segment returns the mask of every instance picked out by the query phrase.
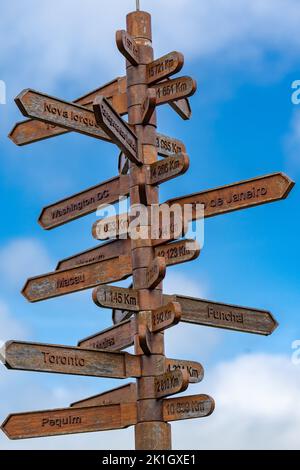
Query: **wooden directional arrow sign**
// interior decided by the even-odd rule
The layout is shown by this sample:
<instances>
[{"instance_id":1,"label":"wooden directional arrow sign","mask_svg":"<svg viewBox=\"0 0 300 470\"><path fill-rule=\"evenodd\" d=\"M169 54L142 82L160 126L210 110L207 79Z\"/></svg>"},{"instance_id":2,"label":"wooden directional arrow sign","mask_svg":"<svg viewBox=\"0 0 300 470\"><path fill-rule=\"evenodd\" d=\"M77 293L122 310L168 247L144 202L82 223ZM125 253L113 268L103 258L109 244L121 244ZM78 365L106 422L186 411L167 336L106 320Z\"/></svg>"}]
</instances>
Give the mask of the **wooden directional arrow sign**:
<instances>
[{"instance_id":1,"label":"wooden directional arrow sign","mask_svg":"<svg viewBox=\"0 0 300 470\"><path fill-rule=\"evenodd\" d=\"M157 105L160 105L192 96L197 90L197 86L196 81L189 77L181 77L175 79L169 80L152 86L156 91Z\"/></svg>"},{"instance_id":2,"label":"wooden directional arrow sign","mask_svg":"<svg viewBox=\"0 0 300 470\"><path fill-rule=\"evenodd\" d=\"M11 439L21 439L71 434L111 430L126 428L137 423L137 408L136 403L125 403L123 404L115 404L106 406L59 409L16 414L9 415L2 425L2 429L7 436Z\"/></svg>"},{"instance_id":3,"label":"wooden directional arrow sign","mask_svg":"<svg viewBox=\"0 0 300 470\"><path fill-rule=\"evenodd\" d=\"M165 359L165 367L167 372L171 372L179 370L182 371L186 371L188 375L189 383L198 383L202 381L204 377L204 369L202 365L197 362L184 360L170 359Z\"/></svg>"},{"instance_id":4,"label":"wooden directional arrow sign","mask_svg":"<svg viewBox=\"0 0 300 470\"><path fill-rule=\"evenodd\" d=\"M181 318L181 308L179 303L172 302L162 307L151 312L152 317L151 319L150 332L155 333L161 332L178 324Z\"/></svg>"},{"instance_id":5,"label":"wooden directional arrow sign","mask_svg":"<svg viewBox=\"0 0 300 470\"><path fill-rule=\"evenodd\" d=\"M220 328L255 334L266 335L272 334L277 327L278 324L270 312L263 310L237 306L220 303L194 298L175 295L176 296L165 296L165 302L176 301L181 305L182 313L181 321L183 322Z\"/></svg>"},{"instance_id":6,"label":"wooden directional arrow sign","mask_svg":"<svg viewBox=\"0 0 300 470\"><path fill-rule=\"evenodd\" d=\"M97 210L100 205L105 204L111 204L119 201L120 197L129 195L129 179L128 175L122 175L90 188L44 208L39 218L40 225L45 229L51 229L86 215Z\"/></svg>"},{"instance_id":7,"label":"wooden directional arrow sign","mask_svg":"<svg viewBox=\"0 0 300 470\"><path fill-rule=\"evenodd\" d=\"M119 239L117 240L110 241L93 248L85 251L60 261L58 264L56 269L62 270L77 266L84 264L102 261L109 259L115 258L122 255L129 255L131 248L131 239ZM165 257L167 266L176 265L194 260L200 255L200 248L197 242L193 240L183 240L155 247L155 257Z\"/></svg>"},{"instance_id":8,"label":"wooden directional arrow sign","mask_svg":"<svg viewBox=\"0 0 300 470\"><path fill-rule=\"evenodd\" d=\"M137 389L135 383L130 383L125 385L94 396L79 401L71 404L70 406L74 408L88 407L95 406L105 406L114 404L129 403L135 403L137 396Z\"/></svg>"},{"instance_id":9,"label":"wooden directional arrow sign","mask_svg":"<svg viewBox=\"0 0 300 470\"><path fill-rule=\"evenodd\" d=\"M20 146L25 145L61 135L69 132L69 130L43 122L30 119L16 124L9 135L9 137L15 144ZM123 109L120 109L120 103L119 96L125 93L127 84L126 77L120 77L74 101L74 103L92 109L93 102L97 96L101 95L112 99L114 107L119 114L124 114Z\"/></svg>"},{"instance_id":10,"label":"wooden directional arrow sign","mask_svg":"<svg viewBox=\"0 0 300 470\"><path fill-rule=\"evenodd\" d=\"M108 260L88 264L64 270L57 271L28 279L21 293L31 302L35 302L60 296L94 287L98 285L105 284L109 282L117 282L130 276L132 272L131 256L120 256L120 257Z\"/></svg>"},{"instance_id":11,"label":"wooden directional arrow sign","mask_svg":"<svg viewBox=\"0 0 300 470\"><path fill-rule=\"evenodd\" d=\"M116 31L116 43L119 50L128 61L134 66L140 65L139 64L139 47L138 45L128 32L124 31L126 30Z\"/></svg>"},{"instance_id":12,"label":"wooden directional arrow sign","mask_svg":"<svg viewBox=\"0 0 300 470\"><path fill-rule=\"evenodd\" d=\"M186 148L183 142L180 141L180 140L169 137L162 134L157 133L156 136L156 145L158 152L159 155L165 157L169 157L184 154L186 154Z\"/></svg>"},{"instance_id":13,"label":"wooden directional arrow sign","mask_svg":"<svg viewBox=\"0 0 300 470\"><path fill-rule=\"evenodd\" d=\"M166 272L166 262L164 258L160 257L156 257L148 268L146 269L144 279L141 280L141 286L137 280L136 283L136 289L155 289L160 283L164 279Z\"/></svg>"},{"instance_id":14,"label":"wooden directional arrow sign","mask_svg":"<svg viewBox=\"0 0 300 470\"><path fill-rule=\"evenodd\" d=\"M156 104L156 92L154 89L150 88L147 91L147 95L143 104L142 105L142 121L143 125L145 125L149 123L153 114L155 110Z\"/></svg>"},{"instance_id":15,"label":"wooden directional arrow sign","mask_svg":"<svg viewBox=\"0 0 300 470\"><path fill-rule=\"evenodd\" d=\"M125 122L110 104L106 98L102 97L98 97L95 101L93 107L97 123L111 139L130 160L137 165L141 165L142 162L138 154L138 141L137 137L126 122Z\"/></svg>"},{"instance_id":16,"label":"wooden directional arrow sign","mask_svg":"<svg viewBox=\"0 0 300 470\"><path fill-rule=\"evenodd\" d=\"M93 294L93 299L96 305L100 307L107 308L115 308L127 310L135 312L139 311L138 291L135 289L129 289L117 287L103 286L98 288L94 289Z\"/></svg>"},{"instance_id":17,"label":"wooden directional arrow sign","mask_svg":"<svg viewBox=\"0 0 300 470\"><path fill-rule=\"evenodd\" d=\"M133 345L134 341L134 332L132 326L131 319L123 322L109 328L95 335L89 337L82 340L78 343L78 347L90 349L94 349L112 351L119 351L127 348Z\"/></svg>"},{"instance_id":18,"label":"wooden directional arrow sign","mask_svg":"<svg viewBox=\"0 0 300 470\"><path fill-rule=\"evenodd\" d=\"M141 385L142 389L140 392L144 399L162 398L179 393L184 391L188 388L189 382L188 375L186 371L179 371L168 372L163 374L156 377L145 377Z\"/></svg>"},{"instance_id":19,"label":"wooden directional arrow sign","mask_svg":"<svg viewBox=\"0 0 300 470\"><path fill-rule=\"evenodd\" d=\"M287 197L294 185L294 183L289 177L282 173L272 174L244 181L198 193L193 194L180 198L176 198L168 201L168 205L178 204L182 206L188 204L192 204L194 209L193 214L193 220L198 219L196 207L199 203L204 205L204 214L205 218L211 217L222 214L284 199Z\"/></svg>"},{"instance_id":20,"label":"wooden directional arrow sign","mask_svg":"<svg viewBox=\"0 0 300 470\"><path fill-rule=\"evenodd\" d=\"M105 377L125 379L131 377L139 377L141 373L139 358L126 353L109 352L105 352L66 346L11 341L6 343L1 353L1 358L8 369L53 373L100 377Z\"/></svg>"},{"instance_id":21,"label":"wooden directional arrow sign","mask_svg":"<svg viewBox=\"0 0 300 470\"><path fill-rule=\"evenodd\" d=\"M191 396L179 397L175 398L166 400L163 401L163 417L166 422L190 419L207 417L212 414L215 408L215 403L213 399L209 396L205 395L195 395Z\"/></svg>"},{"instance_id":22,"label":"wooden directional arrow sign","mask_svg":"<svg viewBox=\"0 0 300 470\"><path fill-rule=\"evenodd\" d=\"M115 240L104 243L96 247L77 254L63 260L59 261L56 270L63 270L82 265L106 260L118 257L124 255L129 255L131 248L131 240L129 239L124 240L120 239L119 240Z\"/></svg>"},{"instance_id":23,"label":"wooden directional arrow sign","mask_svg":"<svg viewBox=\"0 0 300 470\"><path fill-rule=\"evenodd\" d=\"M189 161L189 157L186 155L177 155L179 156L165 158L165 159L146 166L146 181L148 184L155 185L160 184L176 177L183 174L188 170L190 162Z\"/></svg>"},{"instance_id":24,"label":"wooden directional arrow sign","mask_svg":"<svg viewBox=\"0 0 300 470\"><path fill-rule=\"evenodd\" d=\"M111 138L102 130L97 123L93 111L79 105L61 100L33 90L27 89L22 92L16 97L15 101L20 110L25 116L29 117L58 126L93 137L111 142Z\"/></svg>"},{"instance_id":25,"label":"wooden directional arrow sign","mask_svg":"<svg viewBox=\"0 0 300 470\"><path fill-rule=\"evenodd\" d=\"M182 68L184 64L184 57L181 53L177 52L172 52L154 61L146 66L147 73L148 85L151 85L169 77L179 72Z\"/></svg>"}]
</instances>

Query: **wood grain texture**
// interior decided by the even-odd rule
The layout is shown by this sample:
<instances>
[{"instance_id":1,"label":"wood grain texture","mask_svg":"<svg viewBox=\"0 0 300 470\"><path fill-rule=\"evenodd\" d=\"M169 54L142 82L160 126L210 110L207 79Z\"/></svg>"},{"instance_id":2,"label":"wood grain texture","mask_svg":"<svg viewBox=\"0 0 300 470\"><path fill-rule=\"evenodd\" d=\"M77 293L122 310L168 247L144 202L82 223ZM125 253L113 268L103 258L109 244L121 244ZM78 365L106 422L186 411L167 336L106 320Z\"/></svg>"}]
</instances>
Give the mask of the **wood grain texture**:
<instances>
[{"instance_id":1,"label":"wood grain texture","mask_svg":"<svg viewBox=\"0 0 300 470\"><path fill-rule=\"evenodd\" d=\"M181 318L181 308L180 303L172 302L151 312L151 319L150 330L152 333L156 333L161 332L178 324Z\"/></svg>"},{"instance_id":2,"label":"wood grain texture","mask_svg":"<svg viewBox=\"0 0 300 470\"><path fill-rule=\"evenodd\" d=\"M118 239L120 240L115 240L106 242L88 250L79 253L72 256L59 261L57 265L56 270L62 270L80 266L86 264L103 261L115 258L119 256L126 255L130 255L130 239L124 240Z\"/></svg>"},{"instance_id":3,"label":"wood grain texture","mask_svg":"<svg viewBox=\"0 0 300 470\"><path fill-rule=\"evenodd\" d=\"M105 406L114 404L125 403L136 403L136 383L130 383L119 387L102 393L91 397L89 397L73 403L70 406L74 408L88 407L93 406Z\"/></svg>"},{"instance_id":4,"label":"wood grain texture","mask_svg":"<svg viewBox=\"0 0 300 470\"><path fill-rule=\"evenodd\" d=\"M106 98L102 97L98 97L94 102L93 107L97 123L103 130L129 159L134 163L139 165L142 163L138 153L138 143L136 135L129 126L114 109Z\"/></svg>"},{"instance_id":5,"label":"wood grain texture","mask_svg":"<svg viewBox=\"0 0 300 470\"><path fill-rule=\"evenodd\" d=\"M65 101L30 89L26 89L17 96L15 101L23 115L76 132L99 139L111 142L111 138L98 126L93 111L80 105Z\"/></svg>"},{"instance_id":6,"label":"wood grain texture","mask_svg":"<svg viewBox=\"0 0 300 470\"><path fill-rule=\"evenodd\" d=\"M210 396L206 395L194 395L192 396L178 397L166 400L163 401L163 416L165 421L174 421L191 419L208 417L212 414L215 408L215 402Z\"/></svg>"},{"instance_id":7,"label":"wood grain texture","mask_svg":"<svg viewBox=\"0 0 300 470\"><path fill-rule=\"evenodd\" d=\"M66 346L23 342L10 341L5 344L4 355L4 365L9 369L65 374L88 376L118 378L139 377L141 374L139 358L138 358L127 353L105 352Z\"/></svg>"},{"instance_id":8,"label":"wood grain texture","mask_svg":"<svg viewBox=\"0 0 300 470\"><path fill-rule=\"evenodd\" d=\"M32 119L29 120L18 122L10 132L9 137L16 145L21 146L47 139L68 133L70 131L66 129L53 125ZM92 105L95 98L100 95L110 99L116 95L123 94L126 89L126 77L117 77L116 79L102 86L75 100L74 103L92 109ZM122 109L118 108L119 103L114 101L114 106L117 112L124 115L124 107L122 102Z\"/></svg>"},{"instance_id":9,"label":"wood grain texture","mask_svg":"<svg viewBox=\"0 0 300 470\"><path fill-rule=\"evenodd\" d=\"M98 333L83 339L78 342L78 347L90 349L113 351L120 351L129 347L133 345L134 341L134 333L131 320L128 320L123 322L106 329Z\"/></svg>"},{"instance_id":10,"label":"wood grain texture","mask_svg":"<svg viewBox=\"0 0 300 470\"><path fill-rule=\"evenodd\" d=\"M257 206L263 204L273 202L284 199L287 197L294 185L294 183L289 177L282 173L275 173L239 182L186 196L172 199L167 202L168 205L177 204L183 206L190 203L194 207L193 216L193 220L197 219L196 204L204 204L204 217L206 218L238 210Z\"/></svg>"},{"instance_id":11,"label":"wood grain texture","mask_svg":"<svg viewBox=\"0 0 300 470\"><path fill-rule=\"evenodd\" d=\"M147 79L148 85L151 85L169 77L179 72L182 68L184 64L184 57L181 53L174 51L160 58L155 60L146 66L147 67L146 72Z\"/></svg>"},{"instance_id":12,"label":"wood grain texture","mask_svg":"<svg viewBox=\"0 0 300 470\"><path fill-rule=\"evenodd\" d=\"M177 139L170 137L160 133L156 133L156 144L157 150L159 155L165 157L175 156L181 154L186 154L186 148L185 144L181 141Z\"/></svg>"},{"instance_id":13,"label":"wood grain texture","mask_svg":"<svg viewBox=\"0 0 300 470\"><path fill-rule=\"evenodd\" d=\"M186 371L188 375L189 383L198 383L202 381L204 377L204 368L200 363L192 361L175 359L171 359L165 358L165 368L166 372L172 372L177 370Z\"/></svg>"},{"instance_id":14,"label":"wood grain texture","mask_svg":"<svg viewBox=\"0 0 300 470\"><path fill-rule=\"evenodd\" d=\"M104 261L87 264L69 269L56 271L46 274L28 279L22 291L22 293L27 300L31 302L36 302L80 291L110 282L116 282L125 279L131 275L132 271L130 256L120 256L120 257Z\"/></svg>"},{"instance_id":15,"label":"wood grain texture","mask_svg":"<svg viewBox=\"0 0 300 470\"><path fill-rule=\"evenodd\" d=\"M178 115L184 120L188 120L192 117L192 112L190 104L188 98L184 98L179 100L171 102L169 104Z\"/></svg>"},{"instance_id":16,"label":"wood grain texture","mask_svg":"<svg viewBox=\"0 0 300 470\"><path fill-rule=\"evenodd\" d=\"M177 155L179 156L165 158L165 159L152 164L146 167L146 180L147 184L155 185L163 183L168 181L176 177L184 174L188 170L190 162L188 155Z\"/></svg>"},{"instance_id":17,"label":"wood grain texture","mask_svg":"<svg viewBox=\"0 0 300 470\"><path fill-rule=\"evenodd\" d=\"M147 91L147 95L143 103L141 111L142 112L142 116L141 121L143 125L147 125L150 121L155 110L156 104L156 92L154 89L150 88Z\"/></svg>"},{"instance_id":18,"label":"wood grain texture","mask_svg":"<svg viewBox=\"0 0 300 470\"><path fill-rule=\"evenodd\" d=\"M125 30L121 30L116 32L116 43L119 50L126 59L134 66L139 65L140 60L139 53L139 47L138 45L128 32L125 31Z\"/></svg>"},{"instance_id":19,"label":"wood grain texture","mask_svg":"<svg viewBox=\"0 0 300 470\"><path fill-rule=\"evenodd\" d=\"M198 258L200 254L200 247L196 241L192 240L182 240L171 243L159 246L155 248L155 256L161 257L165 258L167 266L171 266L180 264L192 261Z\"/></svg>"},{"instance_id":20,"label":"wood grain texture","mask_svg":"<svg viewBox=\"0 0 300 470\"><path fill-rule=\"evenodd\" d=\"M188 387L189 381L188 375L186 371L177 370L172 372L167 372L161 375L154 377L144 377L140 379L141 385L138 391L138 399L150 399L154 398L159 399L185 391Z\"/></svg>"},{"instance_id":21,"label":"wood grain texture","mask_svg":"<svg viewBox=\"0 0 300 470\"><path fill-rule=\"evenodd\" d=\"M174 101L192 96L196 92L197 88L196 81L189 77L181 77L166 81L152 86L156 91L157 106Z\"/></svg>"},{"instance_id":22,"label":"wood grain texture","mask_svg":"<svg viewBox=\"0 0 300 470\"><path fill-rule=\"evenodd\" d=\"M120 197L127 196L129 195L129 180L127 175L121 175L123 176L116 177L66 198L48 206L43 209L39 218L39 224L45 229L51 229L57 227L74 220L96 211L102 204L112 204L118 202Z\"/></svg>"},{"instance_id":23,"label":"wood grain texture","mask_svg":"<svg viewBox=\"0 0 300 470\"><path fill-rule=\"evenodd\" d=\"M107 286L102 286L93 290L93 299L96 305L103 308L115 308L127 310L137 312L140 310L139 305L139 297L137 289L130 289L117 287Z\"/></svg>"},{"instance_id":24,"label":"wood grain texture","mask_svg":"<svg viewBox=\"0 0 300 470\"><path fill-rule=\"evenodd\" d=\"M123 404L115 404L106 406L75 408L68 408L16 414L9 415L2 425L2 429L10 439L22 439L51 436L111 430L120 429L136 424L137 420L137 409L135 403L127 403Z\"/></svg>"},{"instance_id":25,"label":"wood grain texture","mask_svg":"<svg viewBox=\"0 0 300 470\"><path fill-rule=\"evenodd\" d=\"M272 314L268 311L209 301L207 300L176 295L171 298L181 305L182 313L181 321L183 322L243 332L264 335L269 335L274 332L278 325ZM169 299L167 296L166 301Z\"/></svg>"}]
</instances>

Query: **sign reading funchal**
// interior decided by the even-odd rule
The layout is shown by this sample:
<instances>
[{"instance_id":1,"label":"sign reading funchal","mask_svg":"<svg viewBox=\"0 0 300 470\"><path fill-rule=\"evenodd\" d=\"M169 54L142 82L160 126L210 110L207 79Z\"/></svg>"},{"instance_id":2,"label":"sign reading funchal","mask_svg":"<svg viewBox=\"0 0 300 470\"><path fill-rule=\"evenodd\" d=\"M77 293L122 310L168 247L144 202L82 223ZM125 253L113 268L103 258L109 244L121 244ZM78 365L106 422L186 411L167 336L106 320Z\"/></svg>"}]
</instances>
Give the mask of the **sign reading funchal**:
<instances>
[{"instance_id":1,"label":"sign reading funchal","mask_svg":"<svg viewBox=\"0 0 300 470\"><path fill-rule=\"evenodd\" d=\"M32 303L94 287L93 300L97 306L113 310L113 326L80 341L76 347L11 341L7 342L1 352L1 358L8 369L124 379L135 378L135 382L74 403L67 408L8 415L1 428L11 440L117 429L135 426L135 448L144 450L171 449L171 421L208 417L214 410L214 399L207 395L172 396L184 391L192 384L201 382L204 375L203 367L198 362L166 358L164 352L164 331L180 322L269 336L278 326L271 312L182 296L182 294L163 295L162 283L167 267L194 260L201 254L197 241L176 238L172 230L169 236L143 239L117 238L60 261L55 271L27 280L22 293ZM127 15L127 30L116 32L116 45L126 60L126 76L118 78L73 102L69 102L29 89L20 93L15 100L21 112L30 119L16 124L10 135L13 142L20 146L74 131L117 145L121 151L118 176L44 208L38 221L44 229L51 229L96 211L99 205L117 203L120 197L130 197L131 204L143 203L149 208L159 201L158 185L185 173L190 165L185 146L180 140L157 133L156 106L168 104L186 121L192 116L188 98L196 92L196 82L189 76L170 78L182 69L185 60L180 52L173 52L154 60L150 15L138 9ZM285 174L276 173L196 193L168 201L167 205L204 204L204 218L287 198L294 184ZM93 236L99 240L110 239L110 221L93 225ZM107 285L131 277L134 283L127 289ZM129 227L122 227L120 215L117 230L119 235L127 231ZM134 354L126 353L125 349L134 345ZM191 220L197 219L197 211L192 211ZM123 119L122 115L128 115L128 123Z\"/></svg>"}]
</instances>

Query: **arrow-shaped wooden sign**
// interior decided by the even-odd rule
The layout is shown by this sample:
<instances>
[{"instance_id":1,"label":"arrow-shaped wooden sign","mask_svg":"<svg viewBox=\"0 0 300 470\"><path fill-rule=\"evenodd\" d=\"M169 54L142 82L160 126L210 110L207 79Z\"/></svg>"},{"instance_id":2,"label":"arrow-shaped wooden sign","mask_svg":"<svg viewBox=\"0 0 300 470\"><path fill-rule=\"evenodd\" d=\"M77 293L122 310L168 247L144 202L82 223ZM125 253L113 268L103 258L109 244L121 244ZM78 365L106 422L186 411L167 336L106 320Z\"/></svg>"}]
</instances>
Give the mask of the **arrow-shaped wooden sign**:
<instances>
[{"instance_id":1,"label":"arrow-shaped wooden sign","mask_svg":"<svg viewBox=\"0 0 300 470\"><path fill-rule=\"evenodd\" d=\"M181 141L177 139L171 138L162 134L158 133L156 135L156 145L158 152L159 155L165 157L169 157L178 155L182 154L186 154L186 148L185 144Z\"/></svg>"},{"instance_id":2,"label":"arrow-shaped wooden sign","mask_svg":"<svg viewBox=\"0 0 300 470\"><path fill-rule=\"evenodd\" d=\"M132 264L130 256L126 255L100 262L96 262L68 269L56 271L28 279L21 293L31 302L35 302L60 296L94 287L98 285L105 284L109 282L115 282L128 278L132 273Z\"/></svg>"},{"instance_id":3,"label":"arrow-shaped wooden sign","mask_svg":"<svg viewBox=\"0 0 300 470\"><path fill-rule=\"evenodd\" d=\"M170 302L170 303L151 312L151 323L149 328L152 333L156 333L161 332L178 324L181 319L181 309L180 304L174 302Z\"/></svg>"},{"instance_id":4,"label":"arrow-shaped wooden sign","mask_svg":"<svg viewBox=\"0 0 300 470\"><path fill-rule=\"evenodd\" d=\"M32 118L57 126L95 138L111 142L111 138L102 130L97 123L93 111L85 107L50 96L30 89L26 89L17 96L15 101L23 115Z\"/></svg>"},{"instance_id":5,"label":"arrow-shaped wooden sign","mask_svg":"<svg viewBox=\"0 0 300 470\"><path fill-rule=\"evenodd\" d=\"M207 417L212 414L215 408L215 402L210 396L206 395L194 395L192 396L178 397L166 400L163 400L163 417L166 422L174 421Z\"/></svg>"},{"instance_id":6,"label":"arrow-shaped wooden sign","mask_svg":"<svg viewBox=\"0 0 300 470\"><path fill-rule=\"evenodd\" d=\"M187 98L191 96L196 92L197 88L196 81L189 77L180 77L178 78L172 79L152 86L156 91L156 101L157 105L161 105L175 101L177 101L183 98Z\"/></svg>"},{"instance_id":7,"label":"arrow-shaped wooden sign","mask_svg":"<svg viewBox=\"0 0 300 470\"><path fill-rule=\"evenodd\" d=\"M68 408L16 414L10 414L3 423L1 428L9 439L22 439L51 436L111 430L121 429L137 424L137 407L136 403L123 403L104 406L73 408Z\"/></svg>"},{"instance_id":8,"label":"arrow-shaped wooden sign","mask_svg":"<svg viewBox=\"0 0 300 470\"><path fill-rule=\"evenodd\" d=\"M182 311L181 321L183 322L232 330L249 333L264 335L271 335L277 327L278 323L270 312L263 310L244 307L214 302L206 300L176 295L172 296L164 296L164 302L174 301L180 304Z\"/></svg>"},{"instance_id":9,"label":"arrow-shaped wooden sign","mask_svg":"<svg viewBox=\"0 0 300 470\"><path fill-rule=\"evenodd\" d=\"M180 117L184 120L188 120L191 118L192 112L190 104L188 99L187 98L183 98L183 99L171 102L169 104Z\"/></svg>"},{"instance_id":10,"label":"arrow-shaped wooden sign","mask_svg":"<svg viewBox=\"0 0 300 470\"><path fill-rule=\"evenodd\" d=\"M62 200L48 206L43 209L39 218L40 225L45 229L51 229L62 225L76 219L96 211L101 204L112 204L119 201L120 197L129 195L129 179L128 175L122 175L118 177L113 178L98 185L94 186Z\"/></svg>"},{"instance_id":11,"label":"arrow-shaped wooden sign","mask_svg":"<svg viewBox=\"0 0 300 470\"><path fill-rule=\"evenodd\" d=\"M58 136L70 132L69 130L57 126L32 119L17 123L9 134L9 138L17 145L21 146ZM123 95L126 91L127 84L126 77L119 77L114 80L95 90L75 100L74 103L89 108L87 109L92 109L93 102L97 96L104 96L111 99L114 107L119 114L124 114L123 109L124 107L119 97ZM120 108L120 102L122 105Z\"/></svg>"},{"instance_id":12,"label":"arrow-shaped wooden sign","mask_svg":"<svg viewBox=\"0 0 300 470\"><path fill-rule=\"evenodd\" d=\"M182 175L188 170L190 162L189 161L189 157L186 155L177 155L179 156L169 157L146 166L146 183L152 185L157 185L170 180L178 176Z\"/></svg>"},{"instance_id":13,"label":"arrow-shaped wooden sign","mask_svg":"<svg viewBox=\"0 0 300 470\"><path fill-rule=\"evenodd\" d=\"M140 377L141 373L140 361L139 357L131 355L127 353L113 352L106 352L66 346L23 342L11 341L6 343L1 351L1 358L8 369L53 373L87 376L116 378L123 379L131 377Z\"/></svg>"},{"instance_id":14,"label":"arrow-shaped wooden sign","mask_svg":"<svg viewBox=\"0 0 300 470\"><path fill-rule=\"evenodd\" d=\"M259 177L243 181L194 194L169 200L167 202L171 207L174 203L182 206L190 204L194 207L193 216L193 220L197 219L196 207L198 203L204 205L204 217L206 218L238 210L252 207L284 199L288 196L295 183L289 177L282 173L276 173Z\"/></svg>"},{"instance_id":15,"label":"arrow-shaped wooden sign","mask_svg":"<svg viewBox=\"0 0 300 470\"><path fill-rule=\"evenodd\" d=\"M130 383L117 388L116 388L88 398L72 403L70 406L74 408L78 408L94 406L105 406L114 404L127 403L135 403L137 398L137 388L135 383Z\"/></svg>"},{"instance_id":16,"label":"arrow-shaped wooden sign","mask_svg":"<svg viewBox=\"0 0 300 470\"><path fill-rule=\"evenodd\" d=\"M165 359L165 368L167 372L172 372L177 370L186 371L189 379L189 383L198 383L202 381L204 377L204 368L200 363L192 361L173 359Z\"/></svg>"},{"instance_id":17,"label":"arrow-shaped wooden sign","mask_svg":"<svg viewBox=\"0 0 300 470\"><path fill-rule=\"evenodd\" d=\"M89 250L82 252L60 261L56 268L60 270L67 269L84 264L102 261L124 255L129 255L131 248L131 239L116 239L118 240L109 241ZM167 266L177 265L183 263L191 261L199 257L200 252L200 248L197 242L193 240L183 240L169 243L155 247L154 253L156 257L165 257Z\"/></svg>"},{"instance_id":18,"label":"arrow-shaped wooden sign","mask_svg":"<svg viewBox=\"0 0 300 470\"><path fill-rule=\"evenodd\" d=\"M128 32L124 30L121 30L116 32L116 43L119 50L128 61L134 66L140 65L139 64L140 59L139 56L139 46Z\"/></svg>"},{"instance_id":19,"label":"arrow-shaped wooden sign","mask_svg":"<svg viewBox=\"0 0 300 470\"><path fill-rule=\"evenodd\" d=\"M125 288L108 286L102 286L93 290L93 299L96 305L103 308L115 308L137 312L140 310L139 303L139 297L138 290L134 289L129 289Z\"/></svg>"},{"instance_id":20,"label":"arrow-shaped wooden sign","mask_svg":"<svg viewBox=\"0 0 300 470\"><path fill-rule=\"evenodd\" d=\"M181 53L174 51L160 58L155 60L151 63L146 66L148 85L152 85L169 77L179 72L182 68L184 64L184 57Z\"/></svg>"},{"instance_id":21,"label":"arrow-shaped wooden sign","mask_svg":"<svg viewBox=\"0 0 300 470\"><path fill-rule=\"evenodd\" d=\"M138 142L137 137L133 131L114 109L106 98L99 96L94 102L93 107L97 123L103 130L128 158L134 163L138 165L143 164L139 155Z\"/></svg>"},{"instance_id":22,"label":"arrow-shaped wooden sign","mask_svg":"<svg viewBox=\"0 0 300 470\"><path fill-rule=\"evenodd\" d=\"M189 384L189 380L187 372L178 370L177 371L169 372L163 374L155 377L145 377L142 386L143 390L139 390L137 394L141 393L144 399L163 398L168 396L177 394L184 391L188 388Z\"/></svg>"},{"instance_id":23,"label":"arrow-shaped wooden sign","mask_svg":"<svg viewBox=\"0 0 300 470\"><path fill-rule=\"evenodd\" d=\"M78 346L82 348L102 350L113 351L119 351L127 348L133 345L134 339L134 333L132 324L131 320L128 320L113 326L101 332L79 341Z\"/></svg>"}]
</instances>

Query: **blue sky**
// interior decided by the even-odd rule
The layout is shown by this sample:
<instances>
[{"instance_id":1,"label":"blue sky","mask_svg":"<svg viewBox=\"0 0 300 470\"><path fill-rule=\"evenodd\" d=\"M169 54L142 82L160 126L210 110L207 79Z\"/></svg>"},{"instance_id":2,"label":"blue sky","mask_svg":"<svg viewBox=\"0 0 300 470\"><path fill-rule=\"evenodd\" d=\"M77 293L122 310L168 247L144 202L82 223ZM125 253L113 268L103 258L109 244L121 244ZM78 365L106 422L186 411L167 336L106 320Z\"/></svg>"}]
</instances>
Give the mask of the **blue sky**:
<instances>
[{"instance_id":1,"label":"blue sky","mask_svg":"<svg viewBox=\"0 0 300 470\"><path fill-rule=\"evenodd\" d=\"M161 186L161 201L174 197L265 174L280 171L287 173L297 184L286 201L208 219L205 225L205 245L200 258L192 263L169 269L165 284L166 292L192 295L225 302L271 310L280 324L278 330L268 338L192 326L179 326L166 334L167 356L195 360L204 364L206 373L203 383L190 387L187 394L208 393L216 399L217 408L214 415L205 420L174 424L174 448L299 448L300 418L298 392L300 384L300 368L291 363L291 343L299 338L299 227L298 208L300 193L297 183L300 173L300 107L291 103L292 82L300 78L299 2L295 0L202 0L154 1L142 0L142 6L153 14L153 32L156 57L176 49L185 54L186 61L182 74L191 76L198 81L198 92L191 100L193 115L191 121L185 123L168 106L158 111L159 132L184 140L191 162L189 173ZM0 340L17 339L73 345L80 339L111 325L110 311L100 310L92 303L90 291L31 305L19 293L27 277L54 269L58 260L96 245L90 233L95 214L47 232L36 223L42 207L116 175L118 150L110 144L74 134L18 148L6 137L16 121L23 119L13 100L22 89L30 87L69 101L124 73L124 62L114 43L115 30L125 28L125 15L134 5L133 0L114 0L108 4L94 0L80 1L54 0L50 11L46 3L30 0L21 6L16 0L4 0L0 20L0 78L7 84L7 104L0 106L0 140L2 215L0 238ZM6 371L2 366L0 376L0 420L10 412L63 407L76 400L122 384L117 381ZM12 443L0 436L0 449L35 448L129 448L133 446L133 430Z\"/></svg>"}]
</instances>

